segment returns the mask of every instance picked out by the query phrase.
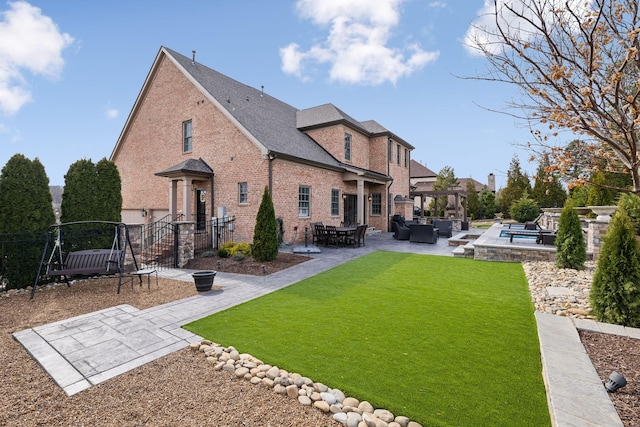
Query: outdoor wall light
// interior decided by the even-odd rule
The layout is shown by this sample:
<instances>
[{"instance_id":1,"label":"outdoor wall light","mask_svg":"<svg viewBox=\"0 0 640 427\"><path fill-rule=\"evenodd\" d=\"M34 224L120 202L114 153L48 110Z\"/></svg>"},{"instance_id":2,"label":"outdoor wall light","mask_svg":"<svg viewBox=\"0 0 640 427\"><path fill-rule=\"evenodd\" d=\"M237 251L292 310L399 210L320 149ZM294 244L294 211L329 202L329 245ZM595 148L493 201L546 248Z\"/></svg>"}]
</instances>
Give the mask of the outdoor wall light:
<instances>
[{"instance_id":1,"label":"outdoor wall light","mask_svg":"<svg viewBox=\"0 0 640 427\"><path fill-rule=\"evenodd\" d=\"M605 387L608 392L612 393L616 391L620 388L625 386L627 383L626 379L621 375L614 370L610 375L605 384Z\"/></svg>"},{"instance_id":2,"label":"outdoor wall light","mask_svg":"<svg viewBox=\"0 0 640 427\"><path fill-rule=\"evenodd\" d=\"M147 215L147 211L145 207L144 206L141 210L141 215L142 217L146 217Z\"/></svg>"},{"instance_id":3,"label":"outdoor wall light","mask_svg":"<svg viewBox=\"0 0 640 427\"><path fill-rule=\"evenodd\" d=\"M368 198L369 203L372 199L372 197L370 194L368 197Z\"/></svg>"},{"instance_id":4,"label":"outdoor wall light","mask_svg":"<svg viewBox=\"0 0 640 427\"><path fill-rule=\"evenodd\" d=\"M345 198L347 197L345 193L343 193L342 196L343 199L347 199Z\"/></svg>"}]
</instances>

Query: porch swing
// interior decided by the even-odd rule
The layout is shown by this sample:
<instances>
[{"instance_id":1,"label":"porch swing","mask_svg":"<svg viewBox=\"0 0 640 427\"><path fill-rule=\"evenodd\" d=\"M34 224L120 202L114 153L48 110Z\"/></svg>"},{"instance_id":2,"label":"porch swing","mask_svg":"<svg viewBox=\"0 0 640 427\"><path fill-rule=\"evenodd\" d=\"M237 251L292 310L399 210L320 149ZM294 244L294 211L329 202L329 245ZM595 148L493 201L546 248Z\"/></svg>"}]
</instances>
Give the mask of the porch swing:
<instances>
[{"instance_id":1,"label":"porch swing","mask_svg":"<svg viewBox=\"0 0 640 427\"><path fill-rule=\"evenodd\" d=\"M31 300L34 297L37 285L41 280L44 266L44 276L51 278L63 278L69 288L69 278L76 277L119 276L117 291L119 295L125 271L125 258L127 246L129 248L135 269L138 270L138 265L132 248L127 225L121 222L101 221L78 221L51 225L47 231L47 238L31 294ZM113 238L109 230L113 230ZM140 284L143 280L139 275Z\"/></svg>"}]
</instances>

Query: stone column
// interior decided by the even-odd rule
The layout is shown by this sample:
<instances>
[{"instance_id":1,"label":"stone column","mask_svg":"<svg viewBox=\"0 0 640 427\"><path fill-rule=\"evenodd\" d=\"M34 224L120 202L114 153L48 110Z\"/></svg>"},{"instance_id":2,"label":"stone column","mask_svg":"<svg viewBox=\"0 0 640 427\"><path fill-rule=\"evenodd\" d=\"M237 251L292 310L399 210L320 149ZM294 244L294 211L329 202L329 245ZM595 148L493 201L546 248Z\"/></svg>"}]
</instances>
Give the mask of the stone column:
<instances>
[{"instance_id":1,"label":"stone column","mask_svg":"<svg viewBox=\"0 0 640 427\"><path fill-rule=\"evenodd\" d=\"M608 229L609 221L604 221L595 219L593 220L587 220L588 225L587 236L587 251L593 253L593 260L596 261L598 257L604 236Z\"/></svg>"},{"instance_id":2,"label":"stone column","mask_svg":"<svg viewBox=\"0 0 640 427\"><path fill-rule=\"evenodd\" d=\"M169 212L171 220L175 220L177 217L177 180L169 180Z\"/></svg>"},{"instance_id":3,"label":"stone column","mask_svg":"<svg viewBox=\"0 0 640 427\"><path fill-rule=\"evenodd\" d=\"M176 234L175 238L178 239L178 247L176 257L177 268L183 268L189 260L193 259L195 255L195 222L192 221L176 222Z\"/></svg>"},{"instance_id":4,"label":"stone column","mask_svg":"<svg viewBox=\"0 0 640 427\"><path fill-rule=\"evenodd\" d=\"M127 224L127 225L131 247L130 249L127 244L125 255L125 271L131 271L135 269L131 252L132 250L139 268L142 269L142 243L144 224Z\"/></svg>"}]
</instances>

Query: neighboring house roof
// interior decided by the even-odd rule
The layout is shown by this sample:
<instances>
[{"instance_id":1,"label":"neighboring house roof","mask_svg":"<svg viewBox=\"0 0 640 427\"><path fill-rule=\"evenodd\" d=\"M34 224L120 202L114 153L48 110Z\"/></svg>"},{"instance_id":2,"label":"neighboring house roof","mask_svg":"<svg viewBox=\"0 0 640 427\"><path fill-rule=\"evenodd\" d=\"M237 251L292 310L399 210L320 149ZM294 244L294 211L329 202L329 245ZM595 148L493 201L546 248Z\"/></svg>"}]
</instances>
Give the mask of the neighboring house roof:
<instances>
[{"instance_id":1,"label":"neighboring house roof","mask_svg":"<svg viewBox=\"0 0 640 427\"><path fill-rule=\"evenodd\" d=\"M213 170L205 161L201 159L188 159L180 163L155 174L155 175L165 177L171 177L187 175L200 175L208 178L213 174Z\"/></svg>"},{"instance_id":2,"label":"neighboring house roof","mask_svg":"<svg viewBox=\"0 0 640 427\"><path fill-rule=\"evenodd\" d=\"M448 189L451 191L466 191L467 180L471 180L474 184L476 191L481 191L485 186L485 185L471 178L458 178L458 186ZM434 191L433 186L435 182L418 182L413 185L412 192L416 193L429 192Z\"/></svg>"},{"instance_id":3,"label":"neighboring house roof","mask_svg":"<svg viewBox=\"0 0 640 427\"><path fill-rule=\"evenodd\" d=\"M457 181L459 181L459 187L466 190L467 184L468 181L472 181L474 185L476 191L481 191L485 186L486 185L479 182L472 178L461 178Z\"/></svg>"},{"instance_id":4,"label":"neighboring house roof","mask_svg":"<svg viewBox=\"0 0 640 427\"><path fill-rule=\"evenodd\" d=\"M410 178L436 178L437 174L425 166L416 161L411 158L410 165Z\"/></svg>"}]
</instances>

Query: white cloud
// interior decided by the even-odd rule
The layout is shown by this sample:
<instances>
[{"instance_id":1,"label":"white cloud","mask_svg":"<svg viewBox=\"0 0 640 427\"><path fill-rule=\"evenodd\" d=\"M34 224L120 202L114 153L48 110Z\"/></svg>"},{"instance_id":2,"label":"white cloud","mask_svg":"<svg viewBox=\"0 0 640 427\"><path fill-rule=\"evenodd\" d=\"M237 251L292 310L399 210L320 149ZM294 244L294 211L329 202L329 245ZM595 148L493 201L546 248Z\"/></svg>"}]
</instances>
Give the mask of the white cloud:
<instances>
[{"instance_id":1,"label":"white cloud","mask_svg":"<svg viewBox=\"0 0 640 427\"><path fill-rule=\"evenodd\" d=\"M378 0L374 2L367 0L297 0L296 7L299 15L320 27L328 28L329 32L325 40L315 44L305 51L296 43L292 43L280 49L283 71L305 80L309 78L307 72L310 64L329 64L330 68L329 75L331 80L345 83L368 84L376 85L388 81L394 83L401 77L409 75L437 59L440 53L423 51L417 43L407 45L402 48L390 47L389 42L394 28L398 26L400 19L400 6L404 0Z\"/></svg>"},{"instance_id":2,"label":"white cloud","mask_svg":"<svg viewBox=\"0 0 640 427\"><path fill-rule=\"evenodd\" d=\"M429 7L438 8L443 8L447 7L447 3L446 2L438 1L434 1L429 4Z\"/></svg>"},{"instance_id":3,"label":"white cloud","mask_svg":"<svg viewBox=\"0 0 640 427\"><path fill-rule=\"evenodd\" d=\"M105 107L105 111L104 113L106 118L110 120L113 119L117 118L119 114L119 110L109 107Z\"/></svg>"},{"instance_id":4,"label":"white cloud","mask_svg":"<svg viewBox=\"0 0 640 427\"><path fill-rule=\"evenodd\" d=\"M482 46L491 53L497 53L504 47L497 35L496 20L494 0L484 0L484 6L480 10L476 19L472 22L465 35L463 43L468 52L474 55L482 55L481 51L476 46ZM544 16L547 26L554 25L553 19L556 14L562 14L561 10L565 10L566 5L580 17L590 10L590 2L583 0L550 0L543 2L536 0L513 0L506 4L520 15L536 23L540 22L539 16ZM538 32L531 23L504 8L505 0L499 0L497 5L499 12L498 19L502 28L515 38L525 41L537 36ZM576 23L571 14L565 12L566 16L561 19L565 22Z\"/></svg>"},{"instance_id":5,"label":"white cloud","mask_svg":"<svg viewBox=\"0 0 640 427\"><path fill-rule=\"evenodd\" d=\"M31 100L31 95L24 74L26 72L51 78L58 77L64 65L64 61L61 55L62 50L73 42L73 38L68 34L60 32L56 24L39 9L23 1L8 2L9 9L1 12L0 29L0 110L6 114L16 113L23 105Z\"/></svg>"}]
</instances>

